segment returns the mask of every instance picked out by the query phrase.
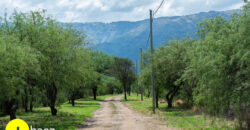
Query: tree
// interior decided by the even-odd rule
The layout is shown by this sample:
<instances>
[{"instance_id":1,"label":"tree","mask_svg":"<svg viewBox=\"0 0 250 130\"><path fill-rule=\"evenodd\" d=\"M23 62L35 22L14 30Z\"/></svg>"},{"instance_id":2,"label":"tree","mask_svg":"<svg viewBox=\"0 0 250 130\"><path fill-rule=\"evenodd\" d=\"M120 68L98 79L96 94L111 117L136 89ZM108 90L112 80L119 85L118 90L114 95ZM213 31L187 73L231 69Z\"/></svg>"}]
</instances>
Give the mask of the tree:
<instances>
[{"instance_id":1,"label":"tree","mask_svg":"<svg viewBox=\"0 0 250 130\"><path fill-rule=\"evenodd\" d=\"M65 73L67 82L65 82L65 87L68 92L67 94L68 96L69 101L71 101L73 107L74 105L75 107L75 100L80 98L83 97L84 89L87 85L89 81L91 78L89 74L89 73L93 73L93 67L91 67L90 56L90 55L83 46L73 50L74 52L72 56L73 57L72 60L68 61L68 73Z\"/></svg>"},{"instance_id":2,"label":"tree","mask_svg":"<svg viewBox=\"0 0 250 130\"><path fill-rule=\"evenodd\" d=\"M249 85L249 61L250 57L249 52L249 33L250 35L249 28L249 18L249 3L245 6L241 15L236 14L232 16L231 20L226 20L221 17L216 17L216 18L207 20L200 24L200 29L198 32L202 39L195 43L195 45L188 55L191 57L191 61L186 70L184 78L188 81L191 79L187 76L191 76L197 83L193 93L195 103L205 108L206 112L213 115L224 114L233 111L238 115L239 120L249 124L249 118L240 115L247 115L247 109L249 109L249 90L247 89Z\"/></svg>"},{"instance_id":3,"label":"tree","mask_svg":"<svg viewBox=\"0 0 250 130\"><path fill-rule=\"evenodd\" d=\"M85 35L78 31L74 30L69 26L64 27L60 26L57 22L50 17L46 16L45 11L36 11L38 12L23 13L19 13L15 12L9 21L6 17L3 26L1 26L1 32L4 36L7 35L13 35L17 39L17 43L19 43L24 46L28 46L33 49L36 50L39 55L38 62L40 66L41 71L40 75L35 75L28 71L35 71L35 69L31 67L28 67L27 72L24 78L26 82L30 88L25 88L23 93L24 97L25 107L27 107L27 90L32 90L30 92L31 98L33 94L33 89L35 84L42 90L44 90L46 94L49 107L51 108L52 115L56 115L57 111L55 107L57 100L57 94L63 91L63 87L68 87L70 86L65 86L70 73L72 69L70 68L75 67L75 59L76 50L83 47ZM78 66L82 66L79 63ZM32 97L31 99L31 104L32 102Z\"/></svg>"},{"instance_id":4,"label":"tree","mask_svg":"<svg viewBox=\"0 0 250 130\"><path fill-rule=\"evenodd\" d=\"M184 40L182 41L171 41L168 46L160 47L156 52L154 56L155 61L156 73L156 83L160 86L164 86L167 91L166 98L166 99L168 103L168 107L170 108L172 107L172 103L174 98L180 89L183 84L183 83L180 79L186 67L186 62L187 64L185 57L187 50L188 52L188 46L194 41L192 40Z\"/></svg>"},{"instance_id":5,"label":"tree","mask_svg":"<svg viewBox=\"0 0 250 130\"><path fill-rule=\"evenodd\" d=\"M151 87L152 86L151 83L152 85L151 78L151 71L152 73L151 68L147 67L149 68L144 68L140 75L140 79L143 83L144 89L146 89L147 93L146 96L149 97L150 97Z\"/></svg>"},{"instance_id":6,"label":"tree","mask_svg":"<svg viewBox=\"0 0 250 130\"><path fill-rule=\"evenodd\" d=\"M89 81L89 87L91 88L94 100L96 100L97 94L97 90L99 85L101 81L101 74L100 74L95 71L93 72L91 77L93 78L89 79L90 83Z\"/></svg>"},{"instance_id":7,"label":"tree","mask_svg":"<svg viewBox=\"0 0 250 130\"><path fill-rule=\"evenodd\" d=\"M0 90L1 88L0 96L0 100L5 108L6 112L10 115L10 120L15 119L16 117L16 111L18 107L18 103L20 100L21 93L24 91L27 86L26 77L26 73L39 73L40 65L39 67L38 60L38 55L37 55L35 50L34 50L28 46L20 44L17 38L12 36L6 36L5 34L4 39L1 34L0 37L0 57L1 55L0 62Z\"/></svg>"},{"instance_id":8,"label":"tree","mask_svg":"<svg viewBox=\"0 0 250 130\"><path fill-rule=\"evenodd\" d=\"M139 78L139 82L143 81L142 82L144 87L143 88L147 90L146 96L149 97L150 97L150 93L152 89L151 87L152 85L151 79L152 77L151 78L152 70L150 64L149 60L150 61L151 52L149 50L144 52L143 53L143 54L141 58L144 59L141 61L143 61L140 65L141 70Z\"/></svg>"},{"instance_id":9,"label":"tree","mask_svg":"<svg viewBox=\"0 0 250 130\"><path fill-rule=\"evenodd\" d=\"M101 92L104 94L106 93L111 94L118 93L122 93L122 87L119 81L119 80L116 79L116 78L109 76L103 75L102 80L104 86L106 86L106 89Z\"/></svg>"},{"instance_id":10,"label":"tree","mask_svg":"<svg viewBox=\"0 0 250 130\"><path fill-rule=\"evenodd\" d=\"M133 70L134 70L132 61L128 60L130 59L123 58L119 58L115 57L114 60L114 62L111 68L111 71L112 75L116 77L122 84L124 92L124 96L125 100L127 100L127 96L126 94L127 90L127 86L131 85L131 84L135 79L133 77L134 75Z\"/></svg>"},{"instance_id":11,"label":"tree","mask_svg":"<svg viewBox=\"0 0 250 130\"><path fill-rule=\"evenodd\" d=\"M103 74L104 75L108 75L108 71L110 68L112 64L113 57L100 51L93 51L92 53L91 51L92 66L94 67L94 71L97 73L93 73L92 77L93 76L95 76L91 79L92 83L91 82L90 87L92 90L94 98L95 101L96 99L98 86L100 83L102 79L101 80Z\"/></svg>"}]
</instances>

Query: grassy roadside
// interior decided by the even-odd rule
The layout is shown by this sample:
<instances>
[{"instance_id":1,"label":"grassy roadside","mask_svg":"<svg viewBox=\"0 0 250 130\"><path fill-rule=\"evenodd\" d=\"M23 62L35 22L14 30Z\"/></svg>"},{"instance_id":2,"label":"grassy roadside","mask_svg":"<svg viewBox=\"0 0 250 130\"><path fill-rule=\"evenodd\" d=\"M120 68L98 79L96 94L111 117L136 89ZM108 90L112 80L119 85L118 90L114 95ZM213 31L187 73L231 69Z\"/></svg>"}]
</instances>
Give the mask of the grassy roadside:
<instances>
[{"instance_id":1,"label":"grassy roadside","mask_svg":"<svg viewBox=\"0 0 250 130\"><path fill-rule=\"evenodd\" d=\"M27 112L29 113L22 112L18 112L17 114L17 118L23 119L27 122L30 127L31 124L33 128L54 128L57 130L75 130L77 127L77 125L82 123L84 119L88 118L92 116L94 110L100 108L100 104L97 102L103 100L108 97L117 96L115 95L106 95L104 96L99 96L98 95L97 100L93 100L93 98L86 98L80 99L75 101L75 107L71 107L73 106L67 102L58 107L58 112L57 116L51 116L50 110L49 107L47 107L35 108L33 112ZM0 130L4 130L5 129L5 125L9 122L9 116L3 116L5 117L0 117Z\"/></svg>"},{"instance_id":2,"label":"grassy roadside","mask_svg":"<svg viewBox=\"0 0 250 130\"><path fill-rule=\"evenodd\" d=\"M168 103L161 103L163 104L159 104L159 109L156 109L156 113L163 117L166 122L166 124L172 127L174 127L184 129L214 129L233 129L234 127L234 123L230 121L225 121L224 119L214 118L209 117L201 114L196 114L189 110L177 109L179 108L168 109L166 108L167 104ZM152 114L152 98L150 98L144 97L144 101L142 103L140 100L140 96L141 95L137 96L134 94L130 95L132 96L128 96L128 101L124 102L134 109L144 114Z\"/></svg>"}]
</instances>

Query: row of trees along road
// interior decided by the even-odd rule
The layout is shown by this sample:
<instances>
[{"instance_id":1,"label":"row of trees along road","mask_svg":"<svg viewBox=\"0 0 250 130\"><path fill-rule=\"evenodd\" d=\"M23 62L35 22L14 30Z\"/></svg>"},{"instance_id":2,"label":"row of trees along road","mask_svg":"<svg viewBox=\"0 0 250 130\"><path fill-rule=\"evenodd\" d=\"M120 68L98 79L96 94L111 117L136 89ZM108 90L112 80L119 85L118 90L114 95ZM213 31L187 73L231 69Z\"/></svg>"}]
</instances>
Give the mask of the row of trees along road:
<instances>
[{"instance_id":1,"label":"row of trees along road","mask_svg":"<svg viewBox=\"0 0 250 130\"><path fill-rule=\"evenodd\" d=\"M161 97L166 98L169 108L173 108L173 99L181 99L186 103L185 107L198 106L203 111L214 116L224 116L236 118L238 119L240 127L250 129L250 47L250 3L246 2L240 13L232 16L230 20L226 20L219 16L212 19L206 20L198 25L199 29L197 33L199 40L188 38L184 40L176 40L168 42L165 46L158 48L153 56L154 60L155 74L156 98L156 107L158 107L158 98ZM149 51L144 52L142 70L140 77L146 87L150 86L151 68L151 64Z\"/></svg>"},{"instance_id":2,"label":"row of trees along road","mask_svg":"<svg viewBox=\"0 0 250 130\"><path fill-rule=\"evenodd\" d=\"M89 47L89 44L84 34L79 31L73 29L69 26L62 25L47 15L44 10L28 13L14 12L11 16L5 15L5 17L0 19L0 91L0 114L2 115L9 114L11 120L16 118L16 113L17 109L22 109L27 112L33 110L33 107L49 106L51 110L51 115L56 115L57 111L56 107L67 100L72 103L73 107L75 104L75 100L86 96L93 95L95 100L96 98L97 94L120 93L123 91L119 80L121 80L124 87L130 84L130 79L122 80L119 75L117 80L114 75L116 71L124 71L120 70L116 70L119 64L121 59L113 57L102 52L95 51ZM125 74L132 75L131 67L133 67L132 62L126 59L121 60L129 64L121 67L127 67ZM115 70L112 74L111 70Z\"/></svg>"}]
</instances>

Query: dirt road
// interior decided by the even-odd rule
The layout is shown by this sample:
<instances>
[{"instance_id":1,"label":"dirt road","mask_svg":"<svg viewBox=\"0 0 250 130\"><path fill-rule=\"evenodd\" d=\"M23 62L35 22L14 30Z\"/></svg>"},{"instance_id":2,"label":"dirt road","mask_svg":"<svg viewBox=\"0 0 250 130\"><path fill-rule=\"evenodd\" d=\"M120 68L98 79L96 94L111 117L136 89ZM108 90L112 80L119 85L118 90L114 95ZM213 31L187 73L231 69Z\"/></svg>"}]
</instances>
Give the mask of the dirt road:
<instances>
[{"instance_id":1,"label":"dirt road","mask_svg":"<svg viewBox=\"0 0 250 130\"><path fill-rule=\"evenodd\" d=\"M131 109L121 102L122 95L117 97L109 98L102 102L100 102L102 107L103 108L99 109L95 112L93 117L86 120L85 119L85 124L79 126L77 130L170 130L175 129L166 126L165 122L162 122L156 119L156 117L148 116L140 114Z\"/></svg>"}]
</instances>

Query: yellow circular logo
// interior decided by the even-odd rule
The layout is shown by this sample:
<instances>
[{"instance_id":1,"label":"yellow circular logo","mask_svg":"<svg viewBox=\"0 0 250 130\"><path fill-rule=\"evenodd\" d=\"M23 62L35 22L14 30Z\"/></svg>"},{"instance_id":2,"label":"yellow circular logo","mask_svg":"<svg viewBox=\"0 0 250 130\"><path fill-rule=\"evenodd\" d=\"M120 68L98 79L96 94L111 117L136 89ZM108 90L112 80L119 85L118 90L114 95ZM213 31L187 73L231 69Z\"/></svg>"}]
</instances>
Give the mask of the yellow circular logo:
<instances>
[{"instance_id":1,"label":"yellow circular logo","mask_svg":"<svg viewBox=\"0 0 250 130\"><path fill-rule=\"evenodd\" d=\"M7 125L5 130L29 130L29 128L28 124L24 121L20 119L16 119L11 121L7 124Z\"/></svg>"}]
</instances>

